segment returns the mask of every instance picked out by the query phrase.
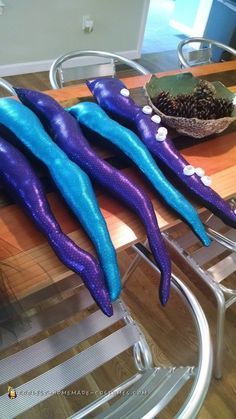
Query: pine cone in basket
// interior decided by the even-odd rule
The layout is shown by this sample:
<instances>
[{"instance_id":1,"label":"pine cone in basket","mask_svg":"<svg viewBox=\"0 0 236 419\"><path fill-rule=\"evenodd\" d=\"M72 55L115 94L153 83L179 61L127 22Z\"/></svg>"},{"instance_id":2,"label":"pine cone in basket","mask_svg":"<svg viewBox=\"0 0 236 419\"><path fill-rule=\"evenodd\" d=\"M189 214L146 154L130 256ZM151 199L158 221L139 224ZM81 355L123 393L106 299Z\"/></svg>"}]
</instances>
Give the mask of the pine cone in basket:
<instances>
[{"instance_id":1,"label":"pine cone in basket","mask_svg":"<svg viewBox=\"0 0 236 419\"><path fill-rule=\"evenodd\" d=\"M210 98L197 98L193 95L189 95L189 97L186 102L186 106L185 104L187 110L186 117L189 118L207 119L211 119L216 117L215 112L215 107L213 98L209 99Z\"/></svg>"},{"instance_id":2,"label":"pine cone in basket","mask_svg":"<svg viewBox=\"0 0 236 419\"><path fill-rule=\"evenodd\" d=\"M220 98L215 98L214 101L215 109L216 119L224 117L228 117L231 116L232 113L234 108L233 102L229 101L228 99Z\"/></svg>"},{"instance_id":3,"label":"pine cone in basket","mask_svg":"<svg viewBox=\"0 0 236 419\"><path fill-rule=\"evenodd\" d=\"M215 87L212 84L205 80L199 80L199 82L195 88L193 92L193 94L196 98L201 99L209 99L214 97L216 93Z\"/></svg>"},{"instance_id":4,"label":"pine cone in basket","mask_svg":"<svg viewBox=\"0 0 236 419\"><path fill-rule=\"evenodd\" d=\"M159 95L152 99L153 104L164 114L170 116L204 119L204 120L213 119L219 119L219 118L231 116L234 108L232 101L222 98L217 98L215 88L210 82L201 79L191 94L181 94L174 97L167 91L162 91Z\"/></svg>"},{"instance_id":5,"label":"pine cone in basket","mask_svg":"<svg viewBox=\"0 0 236 419\"><path fill-rule=\"evenodd\" d=\"M175 99L178 104L178 116L188 118L194 118L198 116L199 112L199 108L200 102L205 99L197 100L196 100L195 96L191 94L180 94L182 95L178 95Z\"/></svg>"},{"instance_id":6,"label":"pine cone in basket","mask_svg":"<svg viewBox=\"0 0 236 419\"><path fill-rule=\"evenodd\" d=\"M153 98L153 104L163 113L167 115L174 116L178 116L178 112L176 99L168 92L167 91L163 91L155 98Z\"/></svg>"}]
</instances>

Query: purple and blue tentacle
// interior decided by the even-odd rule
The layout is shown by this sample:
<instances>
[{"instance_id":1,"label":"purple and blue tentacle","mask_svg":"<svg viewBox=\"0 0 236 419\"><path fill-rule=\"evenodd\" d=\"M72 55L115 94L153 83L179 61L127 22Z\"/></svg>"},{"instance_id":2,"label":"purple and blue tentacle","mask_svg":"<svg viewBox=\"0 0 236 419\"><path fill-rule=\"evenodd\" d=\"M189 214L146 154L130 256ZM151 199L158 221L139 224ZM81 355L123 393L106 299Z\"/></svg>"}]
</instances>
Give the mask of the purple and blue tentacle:
<instances>
[{"instance_id":1,"label":"purple and blue tentacle","mask_svg":"<svg viewBox=\"0 0 236 419\"><path fill-rule=\"evenodd\" d=\"M87 252L80 248L69 238L62 231L52 212L41 183L34 170L23 154L6 140L0 137L0 178L7 191L11 193L16 201L18 201L36 225L46 237L59 259L70 269L79 274L90 292L92 296L104 313L110 317L112 314L112 307L107 289L106 289L102 271L98 263L94 257Z\"/></svg>"},{"instance_id":2,"label":"purple and blue tentacle","mask_svg":"<svg viewBox=\"0 0 236 419\"><path fill-rule=\"evenodd\" d=\"M0 99L0 124L6 127L16 135L17 139L21 142L40 160L47 166L54 181L72 210L78 218L95 246L98 255L100 260L108 287L111 299L114 300L119 296L121 289L121 282L116 253L110 238L106 223L102 215L99 207L90 181L87 175L74 163L65 154L52 140L45 131L41 123L34 113L21 103L13 99L5 98Z\"/></svg>"},{"instance_id":3,"label":"purple and blue tentacle","mask_svg":"<svg viewBox=\"0 0 236 419\"><path fill-rule=\"evenodd\" d=\"M137 136L130 130L124 127L110 118L97 104L90 102L82 102L70 108L70 111L80 123L87 127L93 132L97 133L123 151L136 165L144 174L167 204L174 210L187 222L205 245L210 245L210 240L198 215L194 208L184 197L167 179L157 165L147 148Z\"/></svg>"},{"instance_id":4,"label":"purple and blue tentacle","mask_svg":"<svg viewBox=\"0 0 236 419\"><path fill-rule=\"evenodd\" d=\"M177 178L187 191L213 213L224 221L228 225L234 228L236 227L236 211L210 187L211 180L205 174L203 169L199 168L194 168L188 163L177 149L169 137L167 132L162 141L158 137L158 132L160 133L163 128L159 117L153 114L150 107L146 107L142 108L136 104L130 96L128 91L122 81L115 78L101 78L86 82L88 86L101 107L113 118L134 131L148 148L158 162L163 165L171 174ZM121 92L125 93L125 97Z\"/></svg>"},{"instance_id":5,"label":"purple and blue tentacle","mask_svg":"<svg viewBox=\"0 0 236 419\"><path fill-rule=\"evenodd\" d=\"M19 99L34 112L35 112L43 124L45 129L54 141L62 148L69 158L79 165L90 177L101 185L108 191L125 203L138 215L145 227L149 244L161 273L160 297L162 304L166 303L169 295L171 271L171 263L161 234L158 226L154 210L151 201L144 191L136 184L108 163L103 160L95 153L82 133L78 124L74 118L59 105L54 99L43 93L22 88L16 89Z\"/></svg>"}]
</instances>

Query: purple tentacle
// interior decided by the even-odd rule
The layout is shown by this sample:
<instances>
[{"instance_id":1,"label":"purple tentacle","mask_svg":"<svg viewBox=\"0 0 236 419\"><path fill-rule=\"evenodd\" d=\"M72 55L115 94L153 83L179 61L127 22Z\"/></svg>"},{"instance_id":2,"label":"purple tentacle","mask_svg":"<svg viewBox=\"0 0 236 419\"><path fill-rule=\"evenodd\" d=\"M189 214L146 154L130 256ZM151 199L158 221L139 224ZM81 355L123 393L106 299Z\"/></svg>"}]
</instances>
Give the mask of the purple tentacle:
<instances>
[{"instance_id":1,"label":"purple tentacle","mask_svg":"<svg viewBox=\"0 0 236 419\"><path fill-rule=\"evenodd\" d=\"M18 95L21 101L35 112L54 141L65 151L67 155L83 169L93 179L118 198L128 205L139 217L145 227L150 247L161 272L160 299L163 304L167 302L169 295L171 271L171 263L161 234L158 226L154 210L151 201L145 192L136 184L118 170L97 156L83 135L76 120L67 112L53 99L42 93L26 89L16 89ZM57 127L60 126L60 131Z\"/></svg>"},{"instance_id":2,"label":"purple tentacle","mask_svg":"<svg viewBox=\"0 0 236 419\"><path fill-rule=\"evenodd\" d=\"M33 169L23 154L16 148L0 136L0 177L5 187L20 203L32 219L36 225L44 234L60 260L70 269L79 274L96 302L106 315L111 316L113 312L112 307L107 289L106 289L102 271L98 263L94 257L87 252L80 248L68 237L63 233L51 210L41 183Z\"/></svg>"},{"instance_id":3,"label":"purple tentacle","mask_svg":"<svg viewBox=\"0 0 236 419\"><path fill-rule=\"evenodd\" d=\"M209 178L205 176L203 170L195 170L191 166L188 173L188 168L189 164L177 149L168 135L161 142L156 139L158 129L163 125L150 113L148 114L130 98L129 93L122 81L115 78L108 77L106 78L100 78L87 82L88 86L101 107L113 118L127 127L135 131L155 157L157 161L163 164L169 172L176 176L185 189L198 199L202 204L225 222L225 223L234 228L236 227L236 214L234 209L225 201L209 186L210 182ZM122 88L127 90L127 96L120 94Z\"/></svg>"}]
</instances>

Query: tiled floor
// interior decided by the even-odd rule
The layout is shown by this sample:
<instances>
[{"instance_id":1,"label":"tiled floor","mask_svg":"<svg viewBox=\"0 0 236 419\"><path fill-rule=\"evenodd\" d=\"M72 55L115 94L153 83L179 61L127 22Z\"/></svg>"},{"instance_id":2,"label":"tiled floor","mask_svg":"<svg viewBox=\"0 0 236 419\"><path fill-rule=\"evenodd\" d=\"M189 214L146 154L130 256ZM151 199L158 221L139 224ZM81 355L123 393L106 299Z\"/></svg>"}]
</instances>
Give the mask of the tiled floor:
<instances>
[{"instance_id":1,"label":"tiled floor","mask_svg":"<svg viewBox=\"0 0 236 419\"><path fill-rule=\"evenodd\" d=\"M174 0L151 0L149 10L147 21L142 49L142 54L169 51L176 50L178 43L186 36L175 29L174 29L168 24L173 14L175 2Z\"/></svg>"}]
</instances>

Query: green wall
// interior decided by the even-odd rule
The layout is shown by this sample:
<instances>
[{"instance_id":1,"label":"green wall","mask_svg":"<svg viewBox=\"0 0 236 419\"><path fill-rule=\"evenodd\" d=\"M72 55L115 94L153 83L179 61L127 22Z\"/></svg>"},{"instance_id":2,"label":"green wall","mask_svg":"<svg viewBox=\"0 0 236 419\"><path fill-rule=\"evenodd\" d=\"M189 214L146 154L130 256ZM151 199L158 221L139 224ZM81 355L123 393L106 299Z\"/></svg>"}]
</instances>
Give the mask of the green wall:
<instances>
[{"instance_id":1,"label":"green wall","mask_svg":"<svg viewBox=\"0 0 236 419\"><path fill-rule=\"evenodd\" d=\"M143 10L146 2L141 0L21 0L4 0L6 6L3 14L0 18L0 65L20 63L53 59L66 51L78 49L102 49L110 51L122 51L137 50L139 32L142 22ZM94 31L90 34L85 34L82 30L82 15L90 15L95 21Z\"/></svg>"}]
</instances>

